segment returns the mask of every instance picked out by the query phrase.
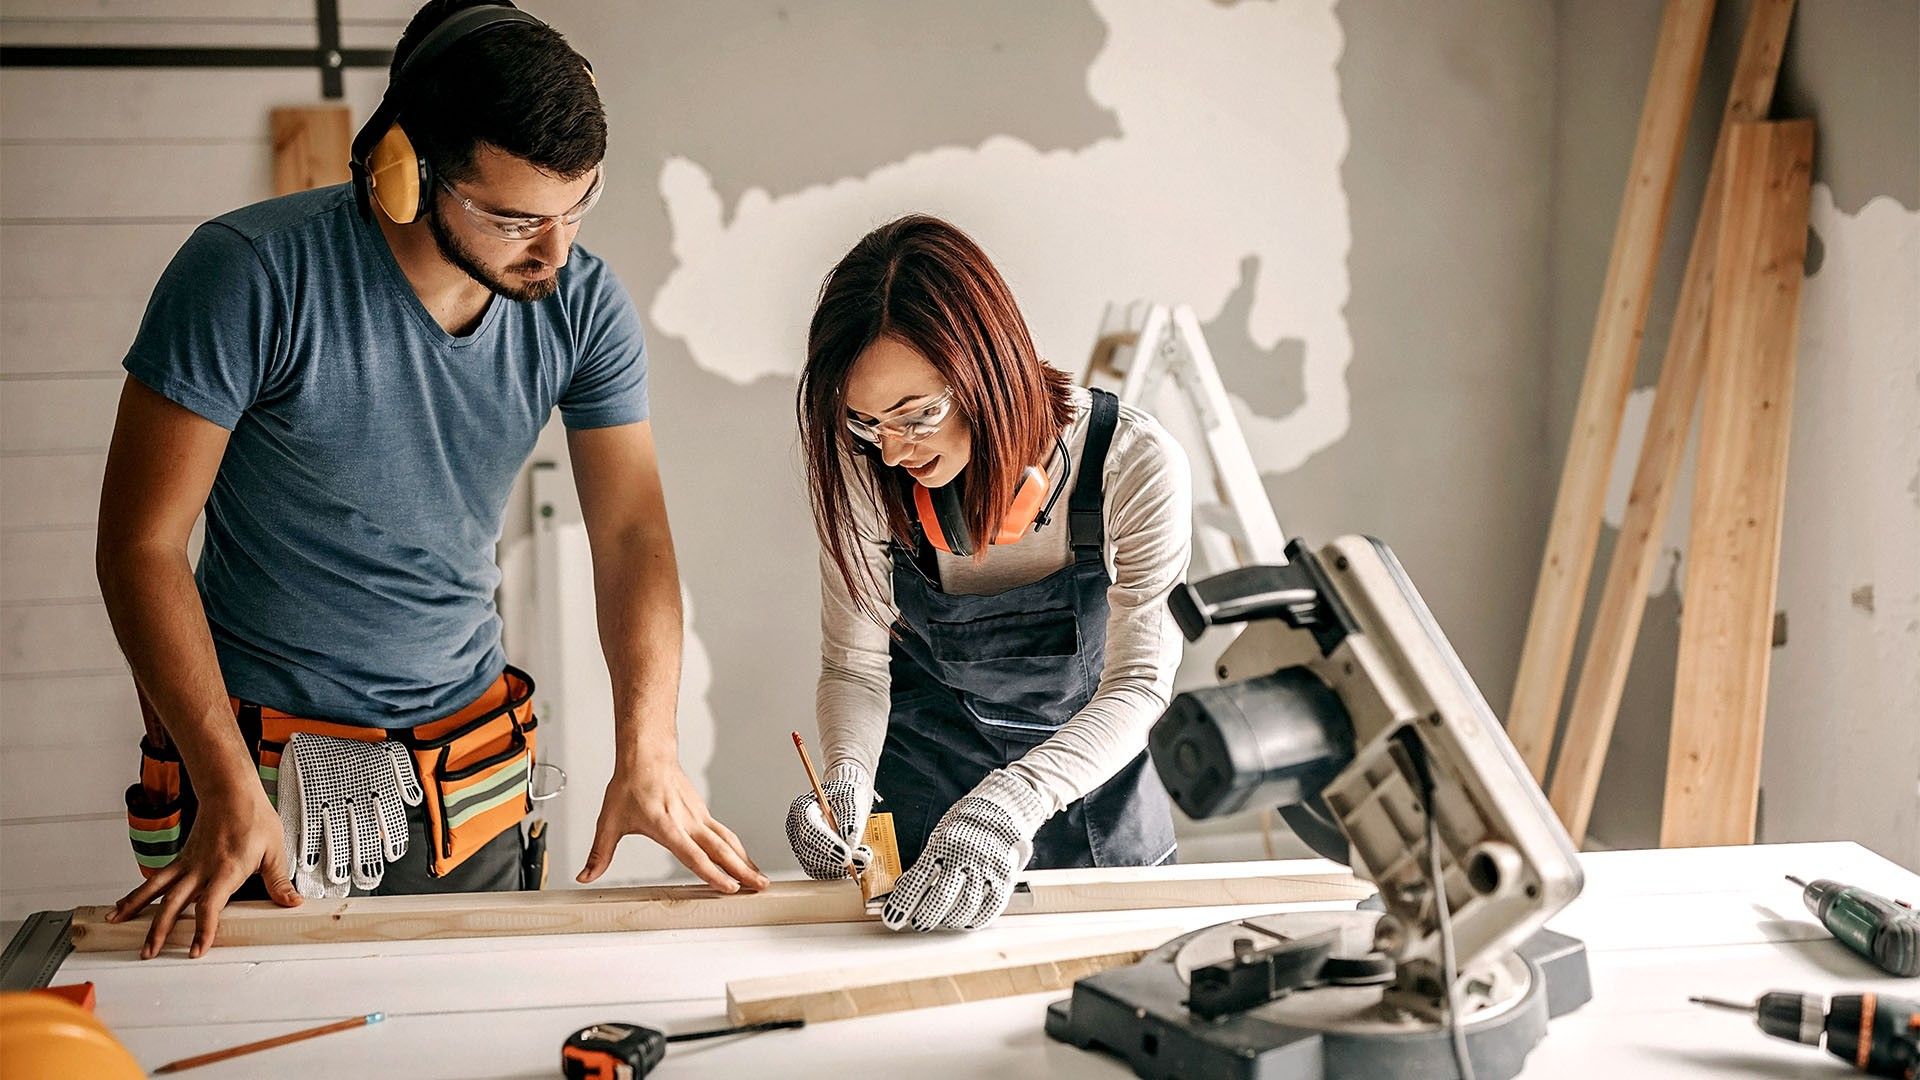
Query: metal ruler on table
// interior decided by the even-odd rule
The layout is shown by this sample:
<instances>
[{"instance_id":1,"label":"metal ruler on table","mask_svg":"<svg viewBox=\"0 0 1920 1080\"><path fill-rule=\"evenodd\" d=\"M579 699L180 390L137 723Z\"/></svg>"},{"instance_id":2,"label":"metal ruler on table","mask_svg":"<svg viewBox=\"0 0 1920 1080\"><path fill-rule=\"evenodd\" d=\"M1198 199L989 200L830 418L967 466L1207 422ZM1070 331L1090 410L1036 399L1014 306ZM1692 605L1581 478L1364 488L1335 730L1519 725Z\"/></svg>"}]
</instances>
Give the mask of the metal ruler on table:
<instances>
[{"instance_id":1,"label":"metal ruler on table","mask_svg":"<svg viewBox=\"0 0 1920 1080\"><path fill-rule=\"evenodd\" d=\"M72 911L38 911L27 917L0 955L0 990L25 990L47 987L73 948L70 932Z\"/></svg>"}]
</instances>

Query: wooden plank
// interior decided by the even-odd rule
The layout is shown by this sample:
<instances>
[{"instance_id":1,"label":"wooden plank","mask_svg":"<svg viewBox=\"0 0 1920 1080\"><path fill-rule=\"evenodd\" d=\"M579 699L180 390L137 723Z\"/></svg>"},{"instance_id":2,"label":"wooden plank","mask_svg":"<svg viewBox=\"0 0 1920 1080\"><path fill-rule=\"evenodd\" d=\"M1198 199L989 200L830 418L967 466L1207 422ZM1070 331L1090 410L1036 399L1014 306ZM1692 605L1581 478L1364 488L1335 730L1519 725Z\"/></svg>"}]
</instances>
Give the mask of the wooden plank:
<instances>
[{"instance_id":1,"label":"wooden plank","mask_svg":"<svg viewBox=\"0 0 1920 1080\"><path fill-rule=\"evenodd\" d=\"M75 739L60 746L9 750L6 762L6 782L0 785L0 823L9 824L31 819L95 817L125 812L124 790L138 779L137 733L131 729L100 742L88 743ZM136 716L119 718L126 729L139 722ZM55 717L39 717L39 724L53 724Z\"/></svg>"},{"instance_id":2,"label":"wooden plank","mask_svg":"<svg viewBox=\"0 0 1920 1080\"><path fill-rule=\"evenodd\" d=\"M5 131L8 153L31 152L35 143L89 141L145 143L269 138L269 108L317 102L320 92L318 72L311 69L202 68L193 70L142 68L110 69L10 69L0 70L0 129ZM343 74L344 102L358 116L368 115L385 88L385 70L351 69Z\"/></svg>"},{"instance_id":3,"label":"wooden plank","mask_svg":"<svg viewBox=\"0 0 1920 1080\"><path fill-rule=\"evenodd\" d=\"M20 301L74 301L100 298L139 303L142 311L155 283L195 225L186 223L122 223L76 226L0 222L0 313L11 319L40 309L40 305ZM79 330L91 316L85 307L55 310L47 319L55 330L68 315L72 329ZM5 341L9 353L14 347L16 327L8 322ZM130 327L117 349L122 352L131 337ZM138 326L138 310L131 325Z\"/></svg>"},{"instance_id":4,"label":"wooden plank","mask_svg":"<svg viewBox=\"0 0 1920 1080\"><path fill-rule=\"evenodd\" d=\"M125 375L120 364L134 339L146 307L145 293L137 297L48 300L0 299L0 375L19 377L52 376L109 378L118 383ZM6 244L5 227L0 227L0 244Z\"/></svg>"},{"instance_id":5,"label":"wooden plank","mask_svg":"<svg viewBox=\"0 0 1920 1080\"><path fill-rule=\"evenodd\" d=\"M1734 124L1763 120L1771 102L1795 0L1757 0L1749 15L1680 288L1678 301L1641 453L1568 716L1567 728L1553 772L1551 803L1577 844L1583 844L1647 597L1698 396L1714 270L1729 131Z\"/></svg>"},{"instance_id":6,"label":"wooden plank","mask_svg":"<svg viewBox=\"0 0 1920 1080\"><path fill-rule=\"evenodd\" d=\"M73 819L7 823L0 826L0 913L0 917L18 917L24 913L12 903L18 897L20 905L43 902L44 894L55 890L80 892L79 900L119 896L141 880L129 844L124 809L110 815Z\"/></svg>"},{"instance_id":7,"label":"wooden plank","mask_svg":"<svg viewBox=\"0 0 1920 1080\"><path fill-rule=\"evenodd\" d=\"M271 111L270 123L273 158L273 190L276 195L285 195L318 187L344 183L350 179L348 163L352 135L347 107L343 105L278 107Z\"/></svg>"},{"instance_id":8,"label":"wooden plank","mask_svg":"<svg viewBox=\"0 0 1920 1080\"><path fill-rule=\"evenodd\" d=\"M123 380L115 378L10 379L0 391L0 452L24 452L88 450L104 452L110 440Z\"/></svg>"},{"instance_id":9,"label":"wooden plank","mask_svg":"<svg viewBox=\"0 0 1920 1080\"><path fill-rule=\"evenodd\" d=\"M1176 928L1155 928L1086 938L1003 947L981 953L910 964L898 963L816 971L730 982L727 987L728 1017L733 1024L750 1024L781 1020L820 1022L1065 989L1079 979L1110 968L1130 964L1182 933Z\"/></svg>"},{"instance_id":10,"label":"wooden plank","mask_svg":"<svg viewBox=\"0 0 1920 1080\"><path fill-rule=\"evenodd\" d=\"M98 674L0 678L0 752L10 756L17 751L77 744L101 745L118 741L122 749L114 752L130 769L135 764L136 746L143 729L132 678L124 669Z\"/></svg>"},{"instance_id":11,"label":"wooden plank","mask_svg":"<svg viewBox=\"0 0 1920 1080\"><path fill-rule=\"evenodd\" d=\"M89 524L96 522L105 465L105 453L54 453L0 457L0 506L6 506L5 518L0 518L0 531Z\"/></svg>"},{"instance_id":12,"label":"wooden plank","mask_svg":"<svg viewBox=\"0 0 1920 1080\"><path fill-rule=\"evenodd\" d=\"M267 902L241 903L228 907L220 920L219 943L227 946L349 941L377 941L870 921L857 888L847 881L777 881L766 892L726 896L696 885L528 893L401 897L353 897L284 909ZM1359 899L1371 894L1372 887L1342 874L1289 875L1287 863L1245 863L1217 865L1029 872L1030 901L1019 905L1019 915ZM104 922L106 907L75 909L75 947L89 951L132 950L143 940L150 913L118 925ZM175 926L169 942L184 946L194 932L190 919Z\"/></svg>"},{"instance_id":13,"label":"wooden plank","mask_svg":"<svg viewBox=\"0 0 1920 1080\"><path fill-rule=\"evenodd\" d=\"M0 606L0 675L45 674L113 668L124 663L102 601Z\"/></svg>"},{"instance_id":14,"label":"wooden plank","mask_svg":"<svg viewBox=\"0 0 1920 1080\"><path fill-rule=\"evenodd\" d=\"M225 47L230 48L313 48L316 38L311 11L306 18L283 21L252 19L245 22L221 22L201 19L179 22L140 19L121 21L66 16L53 18L0 17L0 31L9 46ZM342 45L347 48L390 48L401 33L402 24L357 25L350 39L343 24ZM306 75L305 96L317 96L320 87L314 67L292 70L291 74Z\"/></svg>"},{"instance_id":15,"label":"wooden plank","mask_svg":"<svg viewBox=\"0 0 1920 1080\"><path fill-rule=\"evenodd\" d=\"M1754 836L1790 429L1798 307L1806 245L1814 132L1812 121L1736 125L1729 138L1727 179L1709 324L1698 472L1688 555L1661 835L1662 847L1752 843Z\"/></svg>"},{"instance_id":16,"label":"wooden plank","mask_svg":"<svg viewBox=\"0 0 1920 1080\"><path fill-rule=\"evenodd\" d=\"M94 569L95 530L90 525L41 531L0 533L0 604L36 601L99 600L99 591Z\"/></svg>"},{"instance_id":17,"label":"wooden plank","mask_svg":"<svg viewBox=\"0 0 1920 1080\"><path fill-rule=\"evenodd\" d=\"M1669 208L1712 17L1712 0L1669 0L1663 17L1577 406L1507 719L1508 734L1536 779L1544 780L1602 516L1607 483L1639 349Z\"/></svg>"},{"instance_id":18,"label":"wooden plank","mask_svg":"<svg viewBox=\"0 0 1920 1080\"><path fill-rule=\"evenodd\" d=\"M0 218L11 220L100 220L174 218L204 220L269 197L272 179L268 142L264 137L189 144L41 144L30 149L14 147L0 157Z\"/></svg>"},{"instance_id":19,"label":"wooden plank","mask_svg":"<svg viewBox=\"0 0 1920 1080\"><path fill-rule=\"evenodd\" d=\"M314 8L307 0L84 0L9 0L6 9L7 19L85 19L136 23L147 20L253 23L260 21L282 21L313 28ZM339 6L342 23L374 21L404 23L420 5L414 0L344 0Z\"/></svg>"}]
</instances>

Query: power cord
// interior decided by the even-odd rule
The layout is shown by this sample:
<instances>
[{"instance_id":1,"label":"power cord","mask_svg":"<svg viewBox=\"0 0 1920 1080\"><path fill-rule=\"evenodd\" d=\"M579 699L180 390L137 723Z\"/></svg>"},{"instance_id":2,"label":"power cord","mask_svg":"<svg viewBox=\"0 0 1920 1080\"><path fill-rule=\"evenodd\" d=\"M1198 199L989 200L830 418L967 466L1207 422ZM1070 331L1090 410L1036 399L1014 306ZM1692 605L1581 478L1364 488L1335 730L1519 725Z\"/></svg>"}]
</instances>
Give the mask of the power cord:
<instances>
[{"instance_id":1,"label":"power cord","mask_svg":"<svg viewBox=\"0 0 1920 1080\"><path fill-rule=\"evenodd\" d=\"M1457 957L1445 884L1436 801L1436 783L1427 745L1408 728L1396 733L1419 781L1425 811L1429 885L1433 892L1441 948L1442 974L1447 1005L1449 1037L1460 1080L1476 1080L1467 1046L1459 998Z\"/></svg>"},{"instance_id":2,"label":"power cord","mask_svg":"<svg viewBox=\"0 0 1920 1080\"><path fill-rule=\"evenodd\" d=\"M1458 973L1451 919L1444 883L1437 818L1434 812L1433 786L1429 775L1425 795L1427 814L1427 839L1429 850L1429 875L1436 902L1436 912L1441 942L1443 975L1446 989L1449 1031L1456 1064L1461 1080L1476 1080L1466 1044L1457 983Z\"/></svg>"}]
</instances>

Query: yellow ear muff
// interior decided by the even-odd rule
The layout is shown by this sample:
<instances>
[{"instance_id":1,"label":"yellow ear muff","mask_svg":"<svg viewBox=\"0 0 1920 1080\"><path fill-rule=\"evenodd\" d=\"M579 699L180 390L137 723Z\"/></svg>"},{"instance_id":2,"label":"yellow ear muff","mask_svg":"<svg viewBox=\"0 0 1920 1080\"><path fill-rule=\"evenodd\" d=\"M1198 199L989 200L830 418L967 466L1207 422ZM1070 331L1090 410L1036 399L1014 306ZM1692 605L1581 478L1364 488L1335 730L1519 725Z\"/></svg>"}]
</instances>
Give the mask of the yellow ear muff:
<instances>
[{"instance_id":1,"label":"yellow ear muff","mask_svg":"<svg viewBox=\"0 0 1920 1080\"><path fill-rule=\"evenodd\" d=\"M423 204L423 186L426 179L424 166L408 136L397 122L381 138L367 158L368 178L372 199L392 222L403 225L410 224L419 217Z\"/></svg>"}]
</instances>

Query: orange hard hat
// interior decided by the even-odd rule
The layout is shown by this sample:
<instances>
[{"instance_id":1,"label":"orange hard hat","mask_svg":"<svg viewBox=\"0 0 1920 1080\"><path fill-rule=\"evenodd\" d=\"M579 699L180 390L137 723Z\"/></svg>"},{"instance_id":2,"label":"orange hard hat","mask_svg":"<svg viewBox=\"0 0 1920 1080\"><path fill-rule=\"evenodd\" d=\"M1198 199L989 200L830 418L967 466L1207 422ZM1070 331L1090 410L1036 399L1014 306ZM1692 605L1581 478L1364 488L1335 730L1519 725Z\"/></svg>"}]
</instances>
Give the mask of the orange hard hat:
<instances>
[{"instance_id":1,"label":"orange hard hat","mask_svg":"<svg viewBox=\"0 0 1920 1080\"><path fill-rule=\"evenodd\" d=\"M144 1080L146 1075L131 1055L91 1012L57 996L30 991L0 993L0 1075L10 1080L81 1077L103 1080Z\"/></svg>"}]
</instances>

